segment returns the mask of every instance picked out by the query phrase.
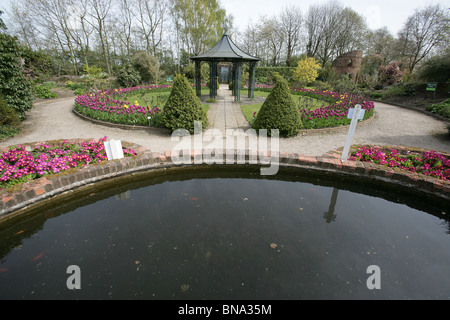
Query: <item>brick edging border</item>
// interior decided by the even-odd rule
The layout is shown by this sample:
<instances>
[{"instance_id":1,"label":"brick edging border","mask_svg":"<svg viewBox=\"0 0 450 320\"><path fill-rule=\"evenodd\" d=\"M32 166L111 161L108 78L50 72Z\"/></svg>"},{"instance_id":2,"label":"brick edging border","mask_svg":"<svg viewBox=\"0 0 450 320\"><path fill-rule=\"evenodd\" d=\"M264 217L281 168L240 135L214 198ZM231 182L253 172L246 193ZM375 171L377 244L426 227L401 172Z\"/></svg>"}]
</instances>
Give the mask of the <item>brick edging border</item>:
<instances>
[{"instance_id":1,"label":"brick edging border","mask_svg":"<svg viewBox=\"0 0 450 320\"><path fill-rule=\"evenodd\" d=\"M109 161L99 164L91 164L79 169L74 173L63 174L64 172L43 177L23 184L18 188L12 187L8 189L0 190L0 222L8 219L27 211L42 202L56 197L65 195L75 190L95 184L102 181L141 173L191 165L199 166L193 162L204 154L212 155L209 149L205 151L199 150L191 150L191 164L175 164L172 160L171 152L167 151L163 153L153 152L141 146L124 141L123 145L136 151L138 156ZM415 173L408 172L366 162L341 161L341 151L337 149L318 157L301 155L296 153L281 153L279 159L279 166L282 167L307 169L317 171L330 172L347 176L353 176L418 190L427 194L437 196L445 200L450 200L450 182L445 181ZM228 153L219 158L228 160L230 155L234 154L235 164L241 153L236 150L232 153ZM270 158L270 153L265 155ZM223 164L224 167L231 164Z\"/></svg>"}]
</instances>

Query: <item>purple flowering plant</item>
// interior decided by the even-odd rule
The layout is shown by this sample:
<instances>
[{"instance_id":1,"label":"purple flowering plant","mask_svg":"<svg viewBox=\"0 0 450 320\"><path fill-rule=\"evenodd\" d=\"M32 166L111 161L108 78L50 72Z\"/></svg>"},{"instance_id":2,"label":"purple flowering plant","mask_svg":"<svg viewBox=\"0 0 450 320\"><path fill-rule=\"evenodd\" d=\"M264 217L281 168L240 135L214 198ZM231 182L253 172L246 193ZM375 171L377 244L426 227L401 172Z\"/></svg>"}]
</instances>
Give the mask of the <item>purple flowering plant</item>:
<instances>
[{"instance_id":1,"label":"purple flowering plant","mask_svg":"<svg viewBox=\"0 0 450 320\"><path fill-rule=\"evenodd\" d=\"M51 174L53 174L73 168L79 168L92 163L99 163L103 161L107 161L106 151L103 143L107 140L107 136L98 140L94 140L78 144L64 140L60 146L52 147L48 144L42 143L32 148L21 145L11 147L8 151L0 154L0 189L9 187L18 183L29 181ZM136 151L123 147L124 155L128 157L136 155Z\"/></svg>"},{"instance_id":2,"label":"purple flowering plant","mask_svg":"<svg viewBox=\"0 0 450 320\"><path fill-rule=\"evenodd\" d=\"M329 105L311 110L308 108L299 108L299 111L304 129L314 129L343 126L350 124L351 120L347 118L349 109L354 107L355 105L360 104L362 108L366 110L363 121L373 116L375 106L373 101L368 101L357 95L343 94L326 90L320 90L314 89L302 88L300 89L291 89L291 94L308 97L324 101L329 103ZM272 88L271 86L263 85L256 85L255 90L258 91L270 92Z\"/></svg>"},{"instance_id":3,"label":"purple flowering plant","mask_svg":"<svg viewBox=\"0 0 450 320\"><path fill-rule=\"evenodd\" d=\"M408 151L404 152L394 148L383 149L379 147L362 146L352 153L348 160L353 161L371 162L377 164L393 168L399 168L411 172L419 173L428 176L434 177L446 181L450 181L450 159L446 156L435 151L423 151L425 152Z\"/></svg>"},{"instance_id":4,"label":"purple flowering plant","mask_svg":"<svg viewBox=\"0 0 450 320\"><path fill-rule=\"evenodd\" d=\"M142 106L131 97L143 96L147 93L152 92L158 93L163 92L170 92L173 86L167 85L149 85L144 86L125 88L119 88L111 90L94 92L75 97L75 110L84 115L91 118L107 122L140 126L149 126L149 120L152 127L160 127L162 124L163 110L163 105L157 102L155 105L148 105Z\"/></svg>"}]
</instances>

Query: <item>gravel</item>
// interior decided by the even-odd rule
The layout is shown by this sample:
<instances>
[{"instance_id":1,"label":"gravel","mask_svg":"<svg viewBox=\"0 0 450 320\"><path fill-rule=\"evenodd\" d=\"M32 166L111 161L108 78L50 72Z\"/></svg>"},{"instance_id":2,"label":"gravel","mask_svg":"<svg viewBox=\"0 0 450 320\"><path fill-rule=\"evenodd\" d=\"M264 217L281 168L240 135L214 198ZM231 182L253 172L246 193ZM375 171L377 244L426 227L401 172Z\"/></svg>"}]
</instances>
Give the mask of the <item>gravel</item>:
<instances>
[{"instance_id":1,"label":"gravel","mask_svg":"<svg viewBox=\"0 0 450 320\"><path fill-rule=\"evenodd\" d=\"M23 131L18 135L0 142L0 147L10 146L25 143L77 138L96 139L106 136L111 139L133 142L156 152L170 151L179 143L177 139L172 139L169 133L156 130L131 130L96 124L81 118L73 113L74 97L61 99L39 102L30 111L23 125ZM370 144L415 147L450 153L450 140L447 129L448 123L416 111L380 103L375 103L375 118L365 123L359 123L354 136L353 144ZM280 152L289 152L302 154L308 156L320 156L331 150L344 146L347 134L347 128L342 128L329 132L309 133L291 138L280 139Z\"/></svg>"}]
</instances>

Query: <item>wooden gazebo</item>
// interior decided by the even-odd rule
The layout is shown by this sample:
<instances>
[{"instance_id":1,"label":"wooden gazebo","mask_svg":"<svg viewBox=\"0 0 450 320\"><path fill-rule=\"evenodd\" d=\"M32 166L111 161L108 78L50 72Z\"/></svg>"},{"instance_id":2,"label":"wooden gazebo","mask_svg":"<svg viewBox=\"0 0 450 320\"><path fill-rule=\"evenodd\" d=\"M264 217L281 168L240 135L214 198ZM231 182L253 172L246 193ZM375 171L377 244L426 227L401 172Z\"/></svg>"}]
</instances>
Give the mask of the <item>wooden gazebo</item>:
<instances>
[{"instance_id":1,"label":"wooden gazebo","mask_svg":"<svg viewBox=\"0 0 450 320\"><path fill-rule=\"evenodd\" d=\"M246 53L237 47L229 37L226 29L223 36L220 40L213 48L199 55L189 58L195 62L195 83L197 96L201 96L201 63L205 62L209 63L210 71L210 98L215 100L217 93L217 89L216 81L218 74L218 69L219 63L227 62L232 64L232 68L233 94L236 102L240 102L241 78L242 64L246 62L249 66L249 77L248 98L254 99L255 72L256 64L260 59Z\"/></svg>"}]
</instances>

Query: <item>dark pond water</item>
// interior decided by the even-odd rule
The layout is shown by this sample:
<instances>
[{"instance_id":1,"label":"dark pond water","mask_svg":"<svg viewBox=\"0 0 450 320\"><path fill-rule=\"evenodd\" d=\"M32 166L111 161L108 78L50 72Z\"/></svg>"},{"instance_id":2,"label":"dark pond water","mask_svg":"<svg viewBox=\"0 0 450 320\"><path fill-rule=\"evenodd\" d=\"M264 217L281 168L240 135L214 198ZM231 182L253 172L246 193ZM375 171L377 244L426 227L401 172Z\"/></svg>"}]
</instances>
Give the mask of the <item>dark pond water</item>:
<instances>
[{"instance_id":1,"label":"dark pond water","mask_svg":"<svg viewBox=\"0 0 450 320\"><path fill-rule=\"evenodd\" d=\"M171 170L163 175L152 175L114 185L105 185L48 207L13 223L0 225L0 299L446 299L450 298L450 264L449 203L379 185L372 185L325 174L319 175L304 171L283 171L269 179L260 177L257 169L229 168ZM79 278L74 278L80 289L68 290L67 279L73 275L66 270L71 264L79 267ZM368 289L367 280L372 276L371 283L380 284L380 289ZM368 266L379 267L379 273L367 272Z\"/></svg>"}]
</instances>

